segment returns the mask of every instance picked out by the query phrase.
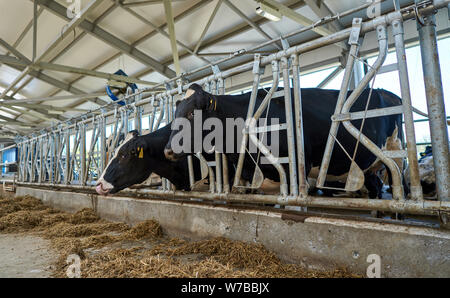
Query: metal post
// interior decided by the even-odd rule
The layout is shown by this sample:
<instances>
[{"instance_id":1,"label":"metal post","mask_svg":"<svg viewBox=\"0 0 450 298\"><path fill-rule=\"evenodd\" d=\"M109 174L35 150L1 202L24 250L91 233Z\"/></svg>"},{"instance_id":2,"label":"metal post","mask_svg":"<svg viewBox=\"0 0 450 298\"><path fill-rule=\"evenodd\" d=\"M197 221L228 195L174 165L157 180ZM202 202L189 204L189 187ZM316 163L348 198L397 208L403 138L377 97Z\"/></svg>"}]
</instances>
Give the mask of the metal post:
<instances>
[{"instance_id":1,"label":"metal post","mask_svg":"<svg viewBox=\"0 0 450 298\"><path fill-rule=\"evenodd\" d=\"M44 172L44 139L42 136L39 140L39 155L40 159L39 166L39 172L38 181L40 184L43 180L43 177L45 181Z\"/></svg>"},{"instance_id":2,"label":"metal post","mask_svg":"<svg viewBox=\"0 0 450 298\"><path fill-rule=\"evenodd\" d=\"M405 126L409 167L411 180L411 184L410 188L411 192L411 198L414 200L423 200L423 194L419 175L417 155L417 148L415 136L414 121L413 116L409 82L406 57L404 41L404 37L403 22L400 20L395 20L392 24L392 30L395 41L397 60L399 78L401 90L401 94L403 107L403 111Z\"/></svg>"},{"instance_id":3,"label":"metal post","mask_svg":"<svg viewBox=\"0 0 450 298\"><path fill-rule=\"evenodd\" d=\"M216 185L216 189L218 193L222 193L223 189L222 174L221 155L222 154L216 151L215 154L215 167ZM211 83L211 92L213 95L217 95L217 83L214 79Z\"/></svg>"},{"instance_id":4,"label":"metal post","mask_svg":"<svg viewBox=\"0 0 450 298\"><path fill-rule=\"evenodd\" d=\"M80 135L81 140L80 147L80 159L81 167L80 171L79 180L80 185L84 185L85 181L86 181L85 177L86 173L86 126L85 124L81 124L80 131L81 137Z\"/></svg>"},{"instance_id":5,"label":"metal post","mask_svg":"<svg viewBox=\"0 0 450 298\"><path fill-rule=\"evenodd\" d=\"M428 15L423 17L423 23L418 22L419 39L420 43L422 62L429 120L433 153L434 166L436 181L437 196L440 201L450 201L450 163L449 140L448 136L442 83L437 45L435 15ZM449 224L450 220L450 215L443 215L441 218L444 224Z\"/></svg>"},{"instance_id":6,"label":"metal post","mask_svg":"<svg viewBox=\"0 0 450 298\"><path fill-rule=\"evenodd\" d=\"M188 164L189 180L191 189L192 189L195 183L195 177L193 165L193 160L191 155L190 154L187 158Z\"/></svg>"},{"instance_id":7,"label":"metal post","mask_svg":"<svg viewBox=\"0 0 450 298\"><path fill-rule=\"evenodd\" d=\"M299 55L292 55L293 73L293 78L294 100L294 106L295 112L294 119L296 136L297 148L297 163L298 179L299 193L304 196L307 196L308 192L308 187L306 179L305 162L304 142L303 129L302 99L301 96L300 75L299 62Z\"/></svg>"},{"instance_id":8,"label":"metal post","mask_svg":"<svg viewBox=\"0 0 450 298\"><path fill-rule=\"evenodd\" d=\"M55 181L55 163L56 157L55 159L57 149L56 146L56 138L54 133L51 133L50 136L51 141L50 146L51 146L50 151L50 176L49 181L52 183L56 182Z\"/></svg>"},{"instance_id":9,"label":"metal post","mask_svg":"<svg viewBox=\"0 0 450 298\"><path fill-rule=\"evenodd\" d=\"M31 151L31 165L30 178L30 182L34 182L35 175L34 174L34 167L36 155L34 154L36 153L35 146L35 141L31 141L30 143Z\"/></svg>"},{"instance_id":10,"label":"metal post","mask_svg":"<svg viewBox=\"0 0 450 298\"><path fill-rule=\"evenodd\" d=\"M62 146L60 140L60 136L61 136L60 132L56 132L55 135L55 145L54 166L53 171L54 169L54 183L59 183L59 164L61 148Z\"/></svg>"},{"instance_id":11,"label":"metal post","mask_svg":"<svg viewBox=\"0 0 450 298\"><path fill-rule=\"evenodd\" d=\"M351 46L347 60L343 79L339 95L337 101L334 114L338 114L341 111L346 99L355 61L355 58L358 52L359 46L359 36L361 28L361 19L356 19L356 17L353 21L353 25L351 34L349 39L349 43ZM339 122L333 121L331 125L330 132L328 138L316 184L319 188L325 185L326 176L331 158L332 153L333 149L339 126Z\"/></svg>"},{"instance_id":12,"label":"metal post","mask_svg":"<svg viewBox=\"0 0 450 298\"><path fill-rule=\"evenodd\" d=\"M151 105L152 109L151 113L149 117L149 128L150 132L153 132L154 130L154 126L156 111L158 106L158 102L155 101L155 96L153 96L151 100Z\"/></svg>"},{"instance_id":13,"label":"metal post","mask_svg":"<svg viewBox=\"0 0 450 298\"><path fill-rule=\"evenodd\" d=\"M257 53L254 58L253 71L253 82L252 91L251 95L246 119L250 119L253 115L254 110L257 96L258 92L260 79L261 75L261 70L260 68L261 56ZM242 172L243 167L246 148L248 140L248 134L243 133L242 139L239 153L240 153L236 169L235 177L234 178L233 187L237 187L239 184Z\"/></svg>"},{"instance_id":14,"label":"metal post","mask_svg":"<svg viewBox=\"0 0 450 298\"><path fill-rule=\"evenodd\" d=\"M32 62L34 62L36 58L37 48L37 28L38 10L38 5L37 1L34 2L33 17L33 43L32 58Z\"/></svg>"},{"instance_id":15,"label":"metal post","mask_svg":"<svg viewBox=\"0 0 450 298\"><path fill-rule=\"evenodd\" d=\"M222 161L223 179L223 189L224 193L228 193L230 192L229 177L228 164L228 160L226 154L222 154Z\"/></svg>"},{"instance_id":16,"label":"metal post","mask_svg":"<svg viewBox=\"0 0 450 298\"><path fill-rule=\"evenodd\" d=\"M159 114L156 122L154 128L153 126L153 131L158 129L165 112L164 103L164 101L162 97L159 101Z\"/></svg>"},{"instance_id":17,"label":"metal post","mask_svg":"<svg viewBox=\"0 0 450 298\"><path fill-rule=\"evenodd\" d=\"M223 192L228 193L230 190L229 180L228 167L228 163L226 155L223 153L221 154L222 160L222 172L223 188ZM219 77L217 86L218 94L220 95L224 95L225 93L225 88L224 79Z\"/></svg>"},{"instance_id":18,"label":"metal post","mask_svg":"<svg viewBox=\"0 0 450 298\"><path fill-rule=\"evenodd\" d=\"M100 145L101 155L100 159L101 159L100 165L101 163L101 171L103 172L106 166L106 119L102 114L99 126L100 132ZM66 148L70 148L69 146Z\"/></svg>"},{"instance_id":19,"label":"metal post","mask_svg":"<svg viewBox=\"0 0 450 298\"><path fill-rule=\"evenodd\" d=\"M134 105L134 129L138 131L140 135L142 132L141 113L141 108L138 106Z\"/></svg>"},{"instance_id":20,"label":"metal post","mask_svg":"<svg viewBox=\"0 0 450 298\"><path fill-rule=\"evenodd\" d=\"M393 191L392 194L394 199L399 200L404 200L404 195L402 181L402 176L396 163L390 158L366 136L359 131L348 119L342 122L346 130L357 139L359 139L360 143L363 145L383 162L387 166L391 173L392 177L392 187ZM347 99L341 111L344 114L349 112L351 108L362 92L379 70L386 59L388 46L387 39L387 29L385 24L377 26L377 35L379 46L379 55L372 67L357 87Z\"/></svg>"},{"instance_id":21,"label":"metal post","mask_svg":"<svg viewBox=\"0 0 450 298\"><path fill-rule=\"evenodd\" d=\"M70 162L70 130L69 127L66 131L66 143L65 148L66 146L65 159L65 165L64 180L64 184L68 185L69 184Z\"/></svg>"},{"instance_id":22,"label":"metal post","mask_svg":"<svg viewBox=\"0 0 450 298\"><path fill-rule=\"evenodd\" d=\"M281 58L281 66L283 75L284 85L284 96L287 131L287 140L288 150L290 182L290 195L298 195L298 189L297 170L295 149L294 132L294 125L292 109L292 101L290 85L289 74L289 67L287 58Z\"/></svg>"}]
</instances>

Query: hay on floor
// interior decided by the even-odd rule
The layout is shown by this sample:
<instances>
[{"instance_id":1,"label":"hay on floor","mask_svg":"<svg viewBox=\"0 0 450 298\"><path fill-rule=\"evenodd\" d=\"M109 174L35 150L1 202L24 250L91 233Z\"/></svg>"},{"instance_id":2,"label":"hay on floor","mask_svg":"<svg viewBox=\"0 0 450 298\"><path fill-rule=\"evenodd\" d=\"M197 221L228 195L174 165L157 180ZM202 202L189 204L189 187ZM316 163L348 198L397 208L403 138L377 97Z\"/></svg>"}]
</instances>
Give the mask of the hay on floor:
<instances>
[{"instance_id":1,"label":"hay on floor","mask_svg":"<svg viewBox=\"0 0 450 298\"><path fill-rule=\"evenodd\" d=\"M82 277L200 277L204 278L225 277L359 277L344 269L340 269L329 272L308 270L298 265L284 263L272 252L266 249L263 245L230 240L225 238L216 238L193 242L165 236L159 223L153 220L148 220L131 227L123 223L113 223L100 219L94 210L86 208L72 214L58 211L44 205L37 199L27 196L14 199L0 199L0 233L30 232L51 240L52 246L60 253L55 268L54 277L66 277L67 255L78 254L82 260Z\"/></svg>"}]
</instances>

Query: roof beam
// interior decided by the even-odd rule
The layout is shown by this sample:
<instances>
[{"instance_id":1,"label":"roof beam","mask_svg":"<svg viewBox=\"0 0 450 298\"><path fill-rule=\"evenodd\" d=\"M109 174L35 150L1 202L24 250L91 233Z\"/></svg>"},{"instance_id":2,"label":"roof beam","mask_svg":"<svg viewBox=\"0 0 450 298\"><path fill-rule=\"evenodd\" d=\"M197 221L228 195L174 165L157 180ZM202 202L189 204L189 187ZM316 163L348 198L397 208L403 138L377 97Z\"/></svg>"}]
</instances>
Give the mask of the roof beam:
<instances>
[{"instance_id":1,"label":"roof beam","mask_svg":"<svg viewBox=\"0 0 450 298\"><path fill-rule=\"evenodd\" d=\"M37 27L38 11L38 7L37 2L34 2L33 17L33 46L32 61L34 62L36 57L37 43Z\"/></svg>"},{"instance_id":2,"label":"roof beam","mask_svg":"<svg viewBox=\"0 0 450 298\"><path fill-rule=\"evenodd\" d=\"M87 31L82 31L82 32L78 34L75 38L48 62L52 63L67 52L69 50L79 41L85 36L87 35ZM117 7L117 3L113 1L113 5L112 5L101 14L94 22L95 24L101 21L102 20ZM26 86L32 81L31 77L30 79L26 81L17 88L16 89L12 95L13 96L19 91ZM39 9L44 10L43 6Z\"/></svg>"},{"instance_id":3,"label":"roof beam","mask_svg":"<svg viewBox=\"0 0 450 298\"><path fill-rule=\"evenodd\" d=\"M41 72L34 70L30 70L29 75L40 80L45 82L58 88L74 94L83 94L86 93L74 87L70 84L58 80ZM31 64L31 62L28 58L18 51L12 47L2 39L0 37L0 45L11 51L12 55L13 54L20 59L13 61L17 64L6 64L9 66L19 71L23 71L26 66L22 65L17 65L22 61L26 62L27 66ZM91 101L97 104L102 105L108 103L98 98L94 98L96 99L91 99ZM4 59L9 59L8 57Z\"/></svg>"},{"instance_id":4,"label":"roof beam","mask_svg":"<svg viewBox=\"0 0 450 298\"><path fill-rule=\"evenodd\" d=\"M122 82L131 83L146 85L156 85L156 83L135 78L126 76L113 74L86 69L69 66L57 64L42 62L32 66L33 68L49 70L60 72L72 73L79 74L86 76L101 78L118 81Z\"/></svg>"},{"instance_id":5,"label":"roof beam","mask_svg":"<svg viewBox=\"0 0 450 298\"><path fill-rule=\"evenodd\" d=\"M27 127L35 127L36 125L19 121L12 118L7 117L2 115L0 115L0 119L6 121L6 123L4 123L0 122L0 124L11 125L15 125Z\"/></svg>"},{"instance_id":6,"label":"roof beam","mask_svg":"<svg viewBox=\"0 0 450 298\"><path fill-rule=\"evenodd\" d=\"M204 38L204 37L209 29L223 1L224 0L218 0L218 1L203 31L195 48L194 49L194 53L197 54L200 47Z\"/></svg>"},{"instance_id":7,"label":"roof beam","mask_svg":"<svg viewBox=\"0 0 450 298\"><path fill-rule=\"evenodd\" d=\"M119 2L119 6L123 9L137 18L144 23L148 25L162 35L170 39L170 35L165 31L142 16L133 10L129 8L124 6L120 3ZM198 55L186 45L178 40L176 40L176 43L181 47L188 51L190 53L206 63L211 63L208 60ZM141 39L137 42L132 45L136 46L136 45L141 43ZM177 19L175 16L174 21ZM110 0L113 1L115 0Z\"/></svg>"},{"instance_id":8,"label":"roof beam","mask_svg":"<svg viewBox=\"0 0 450 298\"><path fill-rule=\"evenodd\" d=\"M64 121L68 119L64 117L59 115L53 115L49 114L49 112L41 108L37 108L28 110L21 110L13 106L9 106L6 108L12 109L18 112L20 111L21 114L13 118L17 119L16 120L22 116L22 115L26 114L44 121L51 121L53 120Z\"/></svg>"},{"instance_id":9,"label":"roof beam","mask_svg":"<svg viewBox=\"0 0 450 298\"><path fill-rule=\"evenodd\" d=\"M64 27L60 36L59 36L52 42L48 46L40 56L33 60L33 63L37 63L41 61L47 57L58 45L63 39L85 19L90 12L105 0L92 0L77 16L77 17L70 21L68 25ZM31 67L27 66L22 72L3 92L0 96L2 98L31 71ZM34 38L33 45L35 42Z\"/></svg>"},{"instance_id":10,"label":"roof beam","mask_svg":"<svg viewBox=\"0 0 450 298\"><path fill-rule=\"evenodd\" d=\"M171 0L164 0L164 6L166 18L168 25L170 40L172 53L177 76L181 75L181 69L179 61L179 56L176 39L176 35L173 15L172 6Z\"/></svg>"},{"instance_id":11,"label":"roof beam","mask_svg":"<svg viewBox=\"0 0 450 298\"><path fill-rule=\"evenodd\" d=\"M145 1L130 2L124 3L122 4L126 7L128 7L141 6L157 4L162 4L164 0L147 0ZM185 0L172 0L173 2L182 1L187 1Z\"/></svg>"},{"instance_id":12,"label":"roof beam","mask_svg":"<svg viewBox=\"0 0 450 298\"><path fill-rule=\"evenodd\" d=\"M323 1L324 0L320 0L319 3L315 0L304 0L306 3L315 14L320 18L325 18L326 16L330 16L334 15L328 8ZM343 27L339 22L335 21L334 21L329 24L333 27L333 31L335 32L343 29Z\"/></svg>"},{"instance_id":13,"label":"roof beam","mask_svg":"<svg viewBox=\"0 0 450 298\"><path fill-rule=\"evenodd\" d=\"M18 109L17 107L9 106L2 104L6 101L0 101L0 110L5 112L9 114L14 117L12 119L17 120L21 115L26 114L31 116L45 121L50 120L53 118L59 120L66 120L66 118L58 116L59 117L53 116L48 116L48 114L46 110L40 109L30 111L26 110ZM16 100L15 98L8 96L6 98L11 101Z\"/></svg>"},{"instance_id":14,"label":"roof beam","mask_svg":"<svg viewBox=\"0 0 450 298\"><path fill-rule=\"evenodd\" d=\"M63 111L61 112L69 111L73 111L80 112L84 113L90 111L86 109L69 108L65 107L59 107L48 105L42 104L22 103L24 102L17 103L14 101L4 101L3 100L2 105L7 106L19 106L31 108L36 109L44 109L47 111Z\"/></svg>"},{"instance_id":15,"label":"roof beam","mask_svg":"<svg viewBox=\"0 0 450 298\"><path fill-rule=\"evenodd\" d=\"M272 37L269 35L264 31L254 22L241 11L234 5L228 0L224 0L224 3L237 14L243 19L255 30L268 40L272 40ZM279 49L281 49L281 47L277 44L274 45Z\"/></svg>"},{"instance_id":16,"label":"roof beam","mask_svg":"<svg viewBox=\"0 0 450 298\"><path fill-rule=\"evenodd\" d=\"M34 70L30 70L29 75L30 75L42 81L54 86L58 88L77 95L86 93L79 89L70 85L70 84L60 81L41 72ZM22 71L26 68L23 66L9 64L7 65L19 71ZM97 98L90 100L100 105L107 103L106 102L98 98Z\"/></svg>"},{"instance_id":17,"label":"roof beam","mask_svg":"<svg viewBox=\"0 0 450 298\"><path fill-rule=\"evenodd\" d=\"M202 8L212 1L213 0L201 0L184 11L178 15L174 17L174 21L175 23L184 18L190 15L198 10ZM156 34L162 32L159 30L165 30L168 24L166 23L158 27L160 29L158 30L154 30L145 35L133 43L134 46L138 45L156 35Z\"/></svg>"},{"instance_id":18,"label":"roof beam","mask_svg":"<svg viewBox=\"0 0 450 298\"><path fill-rule=\"evenodd\" d=\"M25 28L11 47L13 49L17 48L33 25L34 19L32 19L27 25ZM44 10L42 7L38 9L37 16L38 18ZM12 53L8 48L6 55L8 55ZM10 45L6 43L5 47L10 47ZM0 39L0 41L4 41L2 40ZM1 62L0 64L1 66Z\"/></svg>"},{"instance_id":19,"label":"roof beam","mask_svg":"<svg viewBox=\"0 0 450 298\"><path fill-rule=\"evenodd\" d=\"M277 10L283 15L304 26L309 26L314 23L313 21L298 13L294 10L274 0L254 0L257 2L264 3L269 6ZM332 31L322 27L317 27L313 29L313 31L323 36L326 36L332 34Z\"/></svg>"},{"instance_id":20,"label":"roof beam","mask_svg":"<svg viewBox=\"0 0 450 298\"><path fill-rule=\"evenodd\" d=\"M227 40L252 29L252 27L246 22L241 23L241 24L234 27L228 31L222 33L218 35L214 36L203 42L201 47L199 48L199 52L225 40ZM259 26L260 26L269 22L269 20L265 18L258 16L251 20ZM296 1L289 5L289 8L296 9L302 7L306 5L304 1ZM135 77L142 77L152 72L152 69L148 68L141 71L137 74L135 74ZM173 63L171 58L166 58L162 63L165 65L169 65ZM190 55L190 52L184 52L180 54L180 60ZM205 0L200 2L201 3L212 0Z\"/></svg>"},{"instance_id":21,"label":"roof beam","mask_svg":"<svg viewBox=\"0 0 450 298\"><path fill-rule=\"evenodd\" d=\"M133 43L132 42L132 46L135 47L156 34L159 33L167 37L170 37L164 30L167 25L168 24L164 24L158 27L147 20L143 17L132 10L132 9L121 6L130 13L139 19L153 28L155 29L144 36ZM196 3L173 18L175 22L176 22L188 16L196 11L211 2L213 0L203 0ZM96 70L100 68L118 57L122 54L122 52L118 52L103 61L91 69ZM107 15L112 9L118 5L120 6L120 2L115 2L115 0L110 1L114 1L112 6L106 11L98 18L93 23L97 23ZM187 52L194 55L194 52L185 45L178 41L178 43L181 47L185 48ZM69 83L71 85L85 77L81 75ZM77 102L69 106L72 107L77 106L81 102ZM196 55L205 62L210 63L207 60ZM59 91L51 93L50 96L56 95ZM149 68L151 70L147 69L148 72L153 69ZM72 45L70 43L69 47Z\"/></svg>"},{"instance_id":22,"label":"roof beam","mask_svg":"<svg viewBox=\"0 0 450 298\"><path fill-rule=\"evenodd\" d=\"M323 1L324 0L319 0L320 2L320 6L316 1L318 0L304 0L305 2L316 15L320 18L325 18L325 17L334 15L328 8ZM339 21L336 20L328 24L329 28L332 33L335 33L339 31L344 29L342 25L341 25ZM343 42L340 42L336 44L336 45L342 48L347 51L349 50L349 47L347 43Z\"/></svg>"},{"instance_id":23,"label":"roof beam","mask_svg":"<svg viewBox=\"0 0 450 298\"><path fill-rule=\"evenodd\" d=\"M98 39L115 48L148 66L152 67L156 71L168 78L172 78L176 76L176 73L141 51L110 33L101 28L97 25L87 20L83 20L79 25L80 28L88 32ZM33 0L40 2L38 3L61 18L67 20L66 12L66 8L62 5L52 0Z\"/></svg>"},{"instance_id":24,"label":"roof beam","mask_svg":"<svg viewBox=\"0 0 450 298\"><path fill-rule=\"evenodd\" d=\"M57 101L70 99L91 98L108 95L104 92L101 92L97 93L88 94L72 95L67 95L57 96L43 97L31 98L21 99L17 99L13 102L18 103L29 103L46 101ZM1 101L0 101L1 104L3 102Z\"/></svg>"}]
</instances>

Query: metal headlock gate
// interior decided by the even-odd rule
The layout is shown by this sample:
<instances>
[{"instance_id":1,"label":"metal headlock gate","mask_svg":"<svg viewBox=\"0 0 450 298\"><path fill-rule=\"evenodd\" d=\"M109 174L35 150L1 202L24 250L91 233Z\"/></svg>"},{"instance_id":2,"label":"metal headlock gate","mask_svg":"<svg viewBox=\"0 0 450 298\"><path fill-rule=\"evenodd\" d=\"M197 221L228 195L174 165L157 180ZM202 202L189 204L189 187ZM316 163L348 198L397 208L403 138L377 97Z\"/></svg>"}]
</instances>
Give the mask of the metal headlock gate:
<instances>
[{"instance_id":1,"label":"metal headlock gate","mask_svg":"<svg viewBox=\"0 0 450 298\"><path fill-rule=\"evenodd\" d=\"M420 2L364 22L360 19L354 18L352 27L293 47L286 46L279 52L263 57L256 53L254 61L222 72L214 65L213 74L196 82L213 94L225 94L225 79L241 73L253 70L253 84L246 126L240 152L244 152L248 142L252 142L280 173L280 195L236 194L242 170L244 153L239 158L233 185L229 185L226 155L216 151L215 161L208 161L200 154L188 159L190 183L194 187L194 173L192 159L197 157L201 161L202 177L210 176L210 192L185 192L172 190L169 182L163 178L162 189L128 189L129 193L144 194L159 198L191 198L237 202L251 202L310 207L375 210L414 214L439 215L444 225L450 212L448 139L439 134L446 134L445 115L437 107L443 106L442 85L436 51L436 34L433 23L436 10L449 6L450 0L433 0ZM181 98L189 85L183 82L182 77L178 77L165 83L166 91L156 90L160 85L129 94L122 99L127 101L127 105L107 110L111 105L105 106L68 123L62 123L39 134L21 138L17 143L19 150L19 185L70 187L74 189L93 189L93 184L106 166L107 158L118 145L119 134L135 129L142 131L142 114L149 114L150 131L157 130L164 118L168 122L174 118L174 104L176 97ZM364 146L382 161L392 173L393 183L393 200L317 197L308 195L308 187L305 170L300 83L300 54L347 40L350 47L344 75L317 183L318 188L323 188L333 148L338 141L335 135L341 125L353 136L360 146ZM438 201L424 200L420 184L410 91L407 70L404 40L403 21L417 18L424 70L427 74L426 87L435 160ZM388 27L391 27L397 58L397 65L403 102L401 106L356 112L349 112L352 105L381 69L388 50ZM382 116L403 113L406 134L407 150L387 151L378 147L357 128L352 125L351 120ZM350 78L360 45L360 37L375 30L378 43L378 58L347 99ZM272 98L283 94L285 102L286 123L255 128L252 124L259 119ZM287 131L289 157L275 158L256 134L282 129ZM272 86L260 107L255 112L255 102L262 72L267 65L271 66L273 78ZM393 158L408 158L411 181L411 199L405 199L402 183L402 174ZM361 185L361 171L353 161L345 190L354 191ZM264 43L261 47L330 22L340 17L332 16L283 37ZM294 93L292 99L289 88L276 92L281 76L287 87L292 77ZM261 184L261 174L256 172L249 188L258 188ZM112 142L107 146L105 125L113 125ZM368 7L367 4L340 14L344 16ZM90 146L86 149L86 133L90 129L92 134ZM289 163L289 175L284 171L283 163ZM233 58L231 57L217 61L216 65ZM129 119L134 119L134 127L130 127ZM441 95L431 90L440 89ZM294 99L293 111L291 104ZM195 71L206 69L202 67Z\"/></svg>"}]
</instances>

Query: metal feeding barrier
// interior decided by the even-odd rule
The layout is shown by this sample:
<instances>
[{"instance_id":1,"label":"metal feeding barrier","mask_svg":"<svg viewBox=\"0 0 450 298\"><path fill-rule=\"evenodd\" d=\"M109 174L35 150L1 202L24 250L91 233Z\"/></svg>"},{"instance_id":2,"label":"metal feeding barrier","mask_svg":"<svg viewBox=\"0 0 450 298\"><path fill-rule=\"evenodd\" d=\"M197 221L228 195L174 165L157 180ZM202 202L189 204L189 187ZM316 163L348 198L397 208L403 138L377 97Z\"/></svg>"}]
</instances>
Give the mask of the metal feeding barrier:
<instances>
[{"instance_id":1,"label":"metal feeding barrier","mask_svg":"<svg viewBox=\"0 0 450 298\"><path fill-rule=\"evenodd\" d=\"M144 194L160 198L193 198L234 202L252 202L309 207L374 210L439 216L444 224L448 223L447 217L450 211L448 155L448 143L435 129L446 131L441 125L446 121L443 110L435 109L436 105L443 104L442 94L437 94L431 90L442 88L436 52L436 33L433 26L433 19L437 9L447 7L449 0L422 1L364 22L356 17L353 21L352 27L291 47L283 43L284 49L267 56L255 55L254 61L223 71L213 67L213 74L195 82L213 94L225 94L225 79L249 71L253 71L253 83L246 124L241 144L241 149L232 188L229 183L227 156L221 152L214 152L214 161L207 161L201 153L194 155L200 160L203 178L209 177L210 192L192 192L173 191L168 180L163 179L162 189L127 189L126 192ZM149 131L159 129L163 119L167 123L174 119L174 97L182 97L189 86L178 76L175 82L171 79L164 92L152 92L151 88L139 90L124 97L128 104L108 111L104 107L100 110L50 129L39 134L21 138L17 143L19 151L19 168L18 185L30 185L50 187L69 187L75 189L93 189L93 183L101 174L114 151L119 146L120 134L135 129L142 132L142 115L149 114ZM332 198L309 195L305 166L301 88L300 80L301 54L347 40L350 47L345 70L317 182L317 187L324 188L332 151L338 140L336 136L340 126L344 127L355 139L359 146L364 146L387 166L392 174L393 186L393 200L353 198ZM420 184L411 100L405 52L403 22L416 17L420 14L418 24L424 71L432 78L425 84L432 132L433 151L435 161L438 201L424 200ZM402 102L401 106L356 112L349 112L352 106L364 90L382 70L388 48L388 27L392 30L397 60L395 67L399 75ZM384 116L394 114L404 114L407 150L388 151L378 147L353 124L351 120ZM261 154L277 169L280 179L280 195L241 194L236 192L242 187L252 189L260 187L264 177L256 162L256 169L249 186L240 185L245 150L250 142L255 145ZM348 96L349 83L360 45L360 37L371 31L376 31L378 46L378 57L360 82ZM263 116L264 111L270 104L271 98L284 96L286 123L253 127L248 123L254 123ZM279 158L274 156L258 135L286 129L288 156ZM357 191L364 180L364 174L355 162L351 152L347 152L352 163L344 191ZM402 174L393 158L408 158L411 181L411 199L406 201L402 183ZM272 86L256 111L255 104L263 70L270 65L272 72ZM195 187L193 157L189 156L188 161L190 186ZM331 17L296 32L303 32L333 21L336 17ZM107 145L106 132L107 125L112 125L112 131ZM91 133L89 149L86 145L87 130ZM281 77L284 83L284 90L277 91ZM291 78L294 91L292 95L288 86ZM288 175L283 167L286 163L289 170ZM134 120L134 127L129 127L130 120ZM265 45L281 40L276 38Z\"/></svg>"}]
</instances>

